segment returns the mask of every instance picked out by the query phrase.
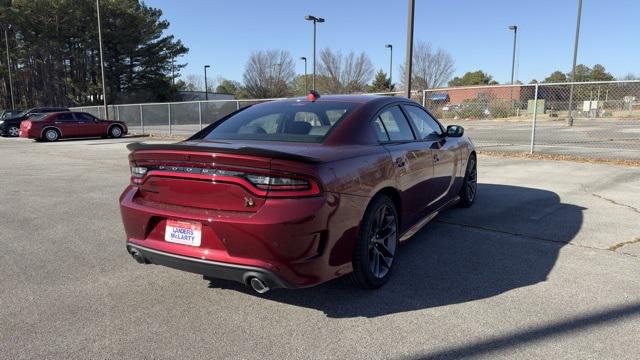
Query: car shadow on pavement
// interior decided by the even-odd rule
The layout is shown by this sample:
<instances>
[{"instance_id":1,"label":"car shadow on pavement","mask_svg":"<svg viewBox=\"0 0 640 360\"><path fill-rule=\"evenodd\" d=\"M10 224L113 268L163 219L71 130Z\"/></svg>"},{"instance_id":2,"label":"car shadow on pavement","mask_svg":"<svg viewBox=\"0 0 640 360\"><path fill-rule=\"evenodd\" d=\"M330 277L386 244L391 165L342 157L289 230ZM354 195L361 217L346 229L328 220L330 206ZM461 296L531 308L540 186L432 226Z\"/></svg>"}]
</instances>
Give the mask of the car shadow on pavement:
<instances>
[{"instance_id":1,"label":"car shadow on pavement","mask_svg":"<svg viewBox=\"0 0 640 360\"><path fill-rule=\"evenodd\" d=\"M312 288L293 290L276 289L260 296L269 300L320 310L331 318L373 317L460 303L491 297L511 290L545 281L557 259L561 248L573 239L583 224L583 207L561 203L558 194L546 190L494 184L479 184L477 201L471 208L453 208L446 211L401 246L390 281L380 289L369 291L357 289L338 279ZM240 284L217 280L210 283L210 287L232 289L254 295L252 290Z\"/></svg>"}]
</instances>

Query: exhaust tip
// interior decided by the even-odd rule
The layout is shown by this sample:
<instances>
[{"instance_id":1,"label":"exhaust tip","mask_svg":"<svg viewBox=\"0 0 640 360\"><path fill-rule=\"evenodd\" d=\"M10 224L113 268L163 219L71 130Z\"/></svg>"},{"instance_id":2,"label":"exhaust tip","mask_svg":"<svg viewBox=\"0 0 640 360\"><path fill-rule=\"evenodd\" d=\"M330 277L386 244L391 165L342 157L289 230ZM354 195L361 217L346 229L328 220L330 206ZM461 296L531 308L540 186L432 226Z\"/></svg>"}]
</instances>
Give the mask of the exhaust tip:
<instances>
[{"instance_id":1,"label":"exhaust tip","mask_svg":"<svg viewBox=\"0 0 640 360\"><path fill-rule=\"evenodd\" d=\"M254 291L255 291L260 294L264 294L270 290L269 286L263 281L260 279L256 277L252 277L250 281L250 285Z\"/></svg>"},{"instance_id":2,"label":"exhaust tip","mask_svg":"<svg viewBox=\"0 0 640 360\"><path fill-rule=\"evenodd\" d=\"M132 249L129 250L130 255L139 263L142 264L147 264L147 262L140 252L137 250L132 248Z\"/></svg>"}]
</instances>

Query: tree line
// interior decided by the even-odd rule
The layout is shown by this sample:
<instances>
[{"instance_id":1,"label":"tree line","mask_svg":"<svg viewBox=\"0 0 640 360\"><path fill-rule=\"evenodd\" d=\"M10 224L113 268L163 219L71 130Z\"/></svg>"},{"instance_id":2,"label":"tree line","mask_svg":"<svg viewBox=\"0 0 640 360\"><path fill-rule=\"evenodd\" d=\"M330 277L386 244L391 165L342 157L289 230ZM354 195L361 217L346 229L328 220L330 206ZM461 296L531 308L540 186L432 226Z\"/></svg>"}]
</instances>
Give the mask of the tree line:
<instances>
[{"instance_id":1,"label":"tree line","mask_svg":"<svg viewBox=\"0 0 640 360\"><path fill-rule=\"evenodd\" d=\"M274 98L305 95L312 87L312 74L296 74L294 60L290 53L285 50L272 49L252 52L245 66L242 82L221 78L216 79L217 86L207 84L209 91L214 90L219 93L233 94L238 98ZM369 56L364 52L357 53L353 52L345 53L328 48L319 51L316 79L316 89L321 93L331 94L370 93L395 91L399 89L391 80L389 74L381 69L376 70ZM419 90L443 86L453 75L455 63L451 55L443 49L434 49L428 42L418 41L414 49L412 80L412 89ZM180 89L192 91L197 90L204 91L202 77L195 75L187 75L186 81L179 83ZM400 88L404 88L404 67L400 65L400 71L403 75L398 84Z\"/></svg>"},{"instance_id":2,"label":"tree line","mask_svg":"<svg viewBox=\"0 0 640 360\"><path fill-rule=\"evenodd\" d=\"M97 21L96 2L88 0L4 0L0 5L0 27L3 31L2 41L4 46L4 30L8 30L10 65L13 77L13 95L18 108L39 105L85 105L102 103L102 95ZM148 6L137 0L101 0L101 15L107 101L111 103L162 101L171 99L176 90L172 83L172 73L177 74L184 64L176 64L172 68L172 59L187 53L188 49L171 35L162 35L170 24L162 18L162 11ZM0 52L0 107L10 107L10 101L6 47L2 46Z\"/></svg>"}]
</instances>

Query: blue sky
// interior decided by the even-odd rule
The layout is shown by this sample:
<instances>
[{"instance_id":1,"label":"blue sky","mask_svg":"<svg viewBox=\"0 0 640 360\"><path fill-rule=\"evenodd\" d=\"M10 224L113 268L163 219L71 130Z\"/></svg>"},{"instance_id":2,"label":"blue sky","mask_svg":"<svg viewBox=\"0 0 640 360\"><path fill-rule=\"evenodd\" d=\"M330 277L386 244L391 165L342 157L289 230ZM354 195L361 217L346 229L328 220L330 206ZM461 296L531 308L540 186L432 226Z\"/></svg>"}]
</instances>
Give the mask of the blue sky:
<instances>
[{"instance_id":1,"label":"blue sky","mask_svg":"<svg viewBox=\"0 0 640 360\"><path fill-rule=\"evenodd\" d=\"M312 25L303 19L306 13L324 17L327 22L318 25L318 48L329 47L346 52L366 51L376 68L388 69L388 49L383 48L385 43L394 44L394 83L400 76L398 65L405 60L407 1L403 0L232 0L145 0L148 5L162 9L165 17L171 24L169 31L184 42L191 52L178 61L189 64L182 72L183 77L189 74L201 75L203 64L211 64L210 78L223 77L241 81L245 63L253 50L287 49L295 59L306 55L311 70L312 46ZM512 32L507 29L512 24L518 25L519 57L517 78L526 83L535 78L540 80L555 70L570 71L578 0L416 0L415 37L447 50L455 60L456 76L470 70L483 69L501 83L509 81L511 68ZM619 77L631 72L640 75L640 21L640 0L584 0L578 63L590 65L602 63L614 76ZM303 61L297 61L296 71L304 73Z\"/></svg>"}]
</instances>

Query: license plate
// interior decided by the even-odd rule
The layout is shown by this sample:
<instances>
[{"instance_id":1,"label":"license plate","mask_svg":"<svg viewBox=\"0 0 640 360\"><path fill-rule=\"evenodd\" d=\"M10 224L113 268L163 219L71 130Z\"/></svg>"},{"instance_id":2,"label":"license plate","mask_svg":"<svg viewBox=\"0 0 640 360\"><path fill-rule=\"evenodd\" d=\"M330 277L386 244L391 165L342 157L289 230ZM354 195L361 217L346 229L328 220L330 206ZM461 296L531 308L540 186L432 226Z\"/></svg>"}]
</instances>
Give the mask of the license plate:
<instances>
[{"instance_id":1,"label":"license plate","mask_svg":"<svg viewBox=\"0 0 640 360\"><path fill-rule=\"evenodd\" d=\"M194 246L200 246L201 242L202 224L200 223L172 220L167 220L165 231L165 241L180 244Z\"/></svg>"}]
</instances>

